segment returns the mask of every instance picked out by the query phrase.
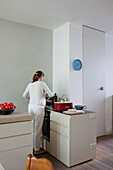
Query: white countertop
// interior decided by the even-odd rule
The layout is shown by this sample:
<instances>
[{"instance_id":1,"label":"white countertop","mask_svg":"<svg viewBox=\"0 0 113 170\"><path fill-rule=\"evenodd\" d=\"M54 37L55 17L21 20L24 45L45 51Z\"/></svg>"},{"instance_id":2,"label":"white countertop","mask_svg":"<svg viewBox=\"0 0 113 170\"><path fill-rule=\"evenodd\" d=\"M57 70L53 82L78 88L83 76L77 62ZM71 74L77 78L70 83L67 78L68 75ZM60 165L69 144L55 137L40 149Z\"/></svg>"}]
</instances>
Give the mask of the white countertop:
<instances>
[{"instance_id":1,"label":"white countertop","mask_svg":"<svg viewBox=\"0 0 113 170\"><path fill-rule=\"evenodd\" d=\"M33 119L33 115L29 114L28 113L17 110L14 111L14 112L9 115L0 115L0 124L7 123L17 122L24 121L32 120Z\"/></svg>"}]
</instances>

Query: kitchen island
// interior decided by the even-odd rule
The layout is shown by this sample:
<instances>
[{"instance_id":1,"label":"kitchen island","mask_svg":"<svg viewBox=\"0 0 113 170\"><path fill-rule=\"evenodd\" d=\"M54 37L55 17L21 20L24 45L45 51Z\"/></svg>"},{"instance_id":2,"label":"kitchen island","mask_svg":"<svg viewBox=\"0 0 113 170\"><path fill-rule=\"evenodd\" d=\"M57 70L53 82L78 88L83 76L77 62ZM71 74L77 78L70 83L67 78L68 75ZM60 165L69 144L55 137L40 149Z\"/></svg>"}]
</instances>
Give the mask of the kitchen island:
<instances>
[{"instance_id":1,"label":"kitchen island","mask_svg":"<svg viewBox=\"0 0 113 170\"><path fill-rule=\"evenodd\" d=\"M50 108L50 109L46 107L46 109L49 109L51 113L50 114L50 141L46 141L46 150L51 154L62 162L69 167L70 167L88 160L93 159L96 157L96 113L91 111L85 111L85 113L79 114L74 114L68 115L64 113L53 110L55 109Z\"/></svg>"},{"instance_id":2,"label":"kitchen island","mask_svg":"<svg viewBox=\"0 0 113 170\"><path fill-rule=\"evenodd\" d=\"M32 153L33 149L33 135L32 137L33 129L33 116L27 113L21 111L15 110L12 114L8 115L0 115L0 161L2 164L5 170L22 170L26 169L26 158L28 154Z\"/></svg>"}]
</instances>

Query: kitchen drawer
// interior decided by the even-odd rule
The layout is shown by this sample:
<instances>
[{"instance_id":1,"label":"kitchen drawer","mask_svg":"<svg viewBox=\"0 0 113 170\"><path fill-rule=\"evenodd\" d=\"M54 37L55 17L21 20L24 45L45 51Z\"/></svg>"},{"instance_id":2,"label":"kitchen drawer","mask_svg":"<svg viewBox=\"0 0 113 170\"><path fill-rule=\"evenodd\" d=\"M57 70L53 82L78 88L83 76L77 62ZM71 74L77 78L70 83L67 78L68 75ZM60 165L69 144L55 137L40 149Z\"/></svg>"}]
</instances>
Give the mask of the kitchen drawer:
<instances>
[{"instance_id":1,"label":"kitchen drawer","mask_svg":"<svg viewBox=\"0 0 113 170\"><path fill-rule=\"evenodd\" d=\"M50 129L56 132L57 132L62 135L68 138L70 138L70 128L68 128L57 123L53 122L51 122L50 125ZM51 131L50 132L51 134Z\"/></svg>"},{"instance_id":2,"label":"kitchen drawer","mask_svg":"<svg viewBox=\"0 0 113 170\"><path fill-rule=\"evenodd\" d=\"M0 152L14 149L23 147L28 146L32 146L33 144L33 135L32 134L28 134L26 135L16 136L5 138L0 139Z\"/></svg>"},{"instance_id":3,"label":"kitchen drawer","mask_svg":"<svg viewBox=\"0 0 113 170\"><path fill-rule=\"evenodd\" d=\"M18 135L28 134L33 132L33 122L31 121L26 121L24 122L18 122L14 123L0 124L0 139L3 138Z\"/></svg>"},{"instance_id":4,"label":"kitchen drawer","mask_svg":"<svg viewBox=\"0 0 113 170\"><path fill-rule=\"evenodd\" d=\"M50 120L54 122L62 125L69 128L70 126L70 122L71 116L70 115L66 115L58 112L52 111L51 112L50 118L51 117L50 119L52 119Z\"/></svg>"}]
</instances>

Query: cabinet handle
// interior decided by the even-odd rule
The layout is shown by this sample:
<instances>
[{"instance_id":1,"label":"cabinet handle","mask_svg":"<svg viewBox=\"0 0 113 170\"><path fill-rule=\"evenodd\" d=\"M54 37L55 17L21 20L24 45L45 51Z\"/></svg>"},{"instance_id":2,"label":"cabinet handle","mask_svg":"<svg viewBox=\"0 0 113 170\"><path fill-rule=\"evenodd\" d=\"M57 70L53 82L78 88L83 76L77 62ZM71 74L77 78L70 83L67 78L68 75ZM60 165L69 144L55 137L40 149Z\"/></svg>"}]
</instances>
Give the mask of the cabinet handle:
<instances>
[{"instance_id":1,"label":"cabinet handle","mask_svg":"<svg viewBox=\"0 0 113 170\"><path fill-rule=\"evenodd\" d=\"M50 120L48 118L44 118L44 120Z\"/></svg>"}]
</instances>

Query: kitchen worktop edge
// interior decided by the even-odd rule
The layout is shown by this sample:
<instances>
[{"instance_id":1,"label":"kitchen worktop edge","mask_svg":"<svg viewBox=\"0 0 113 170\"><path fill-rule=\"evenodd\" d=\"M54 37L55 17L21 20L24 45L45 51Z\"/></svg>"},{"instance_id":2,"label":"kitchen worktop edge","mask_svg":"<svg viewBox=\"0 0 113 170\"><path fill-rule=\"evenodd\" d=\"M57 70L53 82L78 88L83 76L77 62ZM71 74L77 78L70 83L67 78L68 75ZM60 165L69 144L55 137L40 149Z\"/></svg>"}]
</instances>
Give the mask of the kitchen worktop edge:
<instances>
[{"instance_id":1,"label":"kitchen worktop edge","mask_svg":"<svg viewBox=\"0 0 113 170\"><path fill-rule=\"evenodd\" d=\"M17 122L28 121L33 119L33 115L29 114L26 112L21 111L17 110L14 111L14 112L9 115L0 115L0 124L11 123Z\"/></svg>"},{"instance_id":2,"label":"kitchen worktop edge","mask_svg":"<svg viewBox=\"0 0 113 170\"><path fill-rule=\"evenodd\" d=\"M58 112L62 114L69 115L73 116L74 115L86 114L95 113L97 112L86 110L84 110L84 113L79 113L67 114L62 112L64 111L57 111L53 108L55 107L47 106L44 108L47 110Z\"/></svg>"}]
</instances>

